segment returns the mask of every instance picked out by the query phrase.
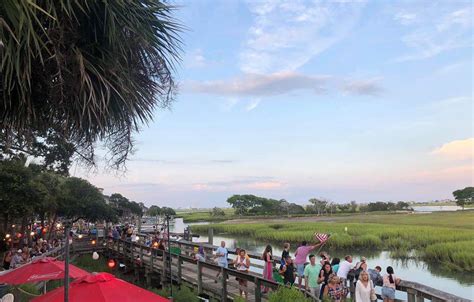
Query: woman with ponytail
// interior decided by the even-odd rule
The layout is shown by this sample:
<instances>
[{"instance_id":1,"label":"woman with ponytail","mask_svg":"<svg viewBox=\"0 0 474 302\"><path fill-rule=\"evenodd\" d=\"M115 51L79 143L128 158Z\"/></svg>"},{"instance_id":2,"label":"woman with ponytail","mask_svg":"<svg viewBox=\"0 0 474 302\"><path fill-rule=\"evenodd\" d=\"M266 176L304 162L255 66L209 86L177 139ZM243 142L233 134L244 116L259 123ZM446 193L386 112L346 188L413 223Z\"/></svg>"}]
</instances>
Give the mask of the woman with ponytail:
<instances>
[{"instance_id":1,"label":"woman with ponytail","mask_svg":"<svg viewBox=\"0 0 474 302\"><path fill-rule=\"evenodd\" d=\"M400 279L395 276L393 268L389 265L386 269L387 273L383 278L382 297L384 302L394 302L395 298L395 296L396 286L400 283Z\"/></svg>"}]
</instances>

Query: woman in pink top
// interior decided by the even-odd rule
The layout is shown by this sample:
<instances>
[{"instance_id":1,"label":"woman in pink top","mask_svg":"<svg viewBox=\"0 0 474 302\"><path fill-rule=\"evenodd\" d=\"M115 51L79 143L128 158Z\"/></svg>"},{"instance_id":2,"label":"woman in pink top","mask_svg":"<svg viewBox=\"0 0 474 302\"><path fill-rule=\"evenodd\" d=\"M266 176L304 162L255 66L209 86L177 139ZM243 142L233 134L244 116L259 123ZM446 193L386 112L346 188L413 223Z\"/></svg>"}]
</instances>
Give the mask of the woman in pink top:
<instances>
[{"instance_id":1,"label":"woman in pink top","mask_svg":"<svg viewBox=\"0 0 474 302\"><path fill-rule=\"evenodd\" d=\"M295 253L295 257L294 262L296 265L298 277L298 287L301 288L302 283L302 279L304 276L304 270L307 257L310 252L314 249L318 247L322 244L321 242L317 244L309 246L308 246L306 241L303 241L301 246L298 247Z\"/></svg>"},{"instance_id":2,"label":"woman in pink top","mask_svg":"<svg viewBox=\"0 0 474 302\"><path fill-rule=\"evenodd\" d=\"M269 245L267 245L264 252L262 256L263 261L265 262L264 264L263 277L264 279L273 281L273 264L272 251L272 247ZM263 287L263 293L269 292L267 287Z\"/></svg>"},{"instance_id":3,"label":"woman in pink top","mask_svg":"<svg viewBox=\"0 0 474 302\"><path fill-rule=\"evenodd\" d=\"M400 279L395 276L393 268L389 265L387 268L387 275L383 276L383 285L381 293L384 302L393 302L395 299L396 286L400 283Z\"/></svg>"}]
</instances>

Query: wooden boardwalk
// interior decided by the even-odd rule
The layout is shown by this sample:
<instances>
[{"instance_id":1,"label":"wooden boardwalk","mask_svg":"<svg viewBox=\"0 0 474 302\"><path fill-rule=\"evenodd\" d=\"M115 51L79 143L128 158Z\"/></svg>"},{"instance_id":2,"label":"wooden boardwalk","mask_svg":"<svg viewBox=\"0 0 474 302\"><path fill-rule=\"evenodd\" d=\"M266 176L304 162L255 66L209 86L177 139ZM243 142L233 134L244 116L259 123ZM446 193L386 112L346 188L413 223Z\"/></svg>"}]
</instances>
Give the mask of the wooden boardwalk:
<instances>
[{"instance_id":1,"label":"wooden boardwalk","mask_svg":"<svg viewBox=\"0 0 474 302\"><path fill-rule=\"evenodd\" d=\"M263 286L274 289L277 289L280 285L276 282L265 280L258 274L254 272L244 273L229 269L222 268L210 261L206 262L196 261L191 255L194 246L175 241L173 244L180 247L181 254L171 253L171 268L173 281L179 284L185 283L197 289L197 291L219 299L222 301L231 301L240 295L239 289L247 293L247 301L267 301L267 295L262 292ZM163 251L120 240L108 246L109 250L117 255L133 261L138 267L145 269L146 275L157 271L161 276L169 276L169 254L166 252L163 258ZM236 278L247 280L247 287L240 287ZM309 292L306 296L310 297ZM219 277L215 276L220 273ZM162 280L166 281L164 277Z\"/></svg>"},{"instance_id":2,"label":"wooden boardwalk","mask_svg":"<svg viewBox=\"0 0 474 302\"><path fill-rule=\"evenodd\" d=\"M236 278L247 280L247 287L242 288L248 295L247 301L267 301L269 297L261 292L264 286L273 290L277 289L281 284L263 279L258 271L264 268L259 256L249 255L254 272L242 273L232 269L225 269L220 267L213 262L212 257L208 257L207 262L198 262L192 256L197 247L202 246L205 250L207 255L212 255L212 251L217 247L207 243L198 243L182 240L171 240L171 264L168 252L145 246L137 243L119 240L113 242L97 239L96 245L91 245L89 239L84 238L84 240L76 240L71 250L73 254L89 253L93 250L105 253L132 265L137 274L144 273L147 285L151 285L152 275L159 275L163 286L169 283L169 270L171 266L172 278L174 283L194 288L198 293L207 295L221 301L232 301L239 296L239 284ZM440 301L466 302L471 301L419 283L403 280L397 288L398 291L406 292L406 300L395 300L397 301L420 302L427 301L442 302ZM307 297L316 301L317 299L306 291L302 291ZM54 254L61 254L63 249L55 250ZM349 291L353 298L354 292L353 285ZM236 254L231 249L229 255ZM220 271L220 278L215 277Z\"/></svg>"},{"instance_id":3,"label":"wooden boardwalk","mask_svg":"<svg viewBox=\"0 0 474 302\"><path fill-rule=\"evenodd\" d=\"M208 256L218 247L205 243L195 243L183 240L172 240L171 269L173 282L190 286L197 289L198 293L203 293L223 301L231 301L239 296L239 284L236 278L247 280L247 286L241 289L248 293L248 301L266 301L268 297L261 290L265 287L275 290L282 284L263 279L260 273L256 272L242 273L232 269L225 269L218 266L210 258L205 262L196 261L192 256L199 245L203 247ZM107 246L108 250L122 257L134 260L136 264L148 273L158 272L162 276L169 276L169 255L167 251L163 258L163 251L148 247L135 243L119 240ZM397 288L398 291L406 292L407 296L406 300L395 300L397 301L420 302L427 300L436 302L449 301L468 302L468 300L419 283L403 280ZM259 256L250 255L252 269L262 270L263 266ZM305 291L301 291L310 299L317 301L316 297ZM350 296L354 297L354 288L351 281ZM221 278L215 277L219 271ZM236 252L229 251L229 255ZM162 282L167 282L165 277Z\"/></svg>"}]
</instances>

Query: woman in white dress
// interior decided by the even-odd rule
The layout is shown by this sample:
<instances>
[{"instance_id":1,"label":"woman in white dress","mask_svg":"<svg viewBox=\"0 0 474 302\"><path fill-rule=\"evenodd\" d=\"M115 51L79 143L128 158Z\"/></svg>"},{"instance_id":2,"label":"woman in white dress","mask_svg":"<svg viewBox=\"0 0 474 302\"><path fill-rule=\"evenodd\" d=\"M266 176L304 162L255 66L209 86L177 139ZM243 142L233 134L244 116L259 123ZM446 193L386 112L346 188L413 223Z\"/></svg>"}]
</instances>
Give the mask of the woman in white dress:
<instances>
[{"instance_id":1,"label":"woman in white dress","mask_svg":"<svg viewBox=\"0 0 474 302\"><path fill-rule=\"evenodd\" d=\"M369 275L366 271L362 271L359 276L359 278L356 284L355 295L356 299L354 300L357 302L371 302L371 293L374 288L372 281L370 279Z\"/></svg>"}]
</instances>

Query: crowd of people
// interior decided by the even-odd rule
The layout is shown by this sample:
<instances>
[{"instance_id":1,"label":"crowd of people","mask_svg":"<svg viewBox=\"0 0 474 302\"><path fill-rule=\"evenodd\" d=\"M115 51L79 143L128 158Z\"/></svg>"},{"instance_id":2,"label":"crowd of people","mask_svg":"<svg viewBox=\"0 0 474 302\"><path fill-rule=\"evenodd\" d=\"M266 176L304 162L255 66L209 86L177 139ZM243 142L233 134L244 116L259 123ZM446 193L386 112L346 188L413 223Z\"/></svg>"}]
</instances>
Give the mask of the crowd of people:
<instances>
[{"instance_id":1,"label":"crowd of people","mask_svg":"<svg viewBox=\"0 0 474 302\"><path fill-rule=\"evenodd\" d=\"M303 241L294 254L294 258L290 254L290 243L284 243L281 258L277 261L271 245L267 245L262 254L263 268L262 277L267 280L278 281L289 287L295 287L309 292L316 298L320 300L327 300L335 302L341 302L345 301L352 283L355 289L354 297L356 302L370 302L376 300L375 291L376 286L381 287L381 296L385 302L393 302L395 298L395 291L400 279L395 276L393 268L389 265L386 269L386 274L382 275L382 269L379 265L369 269L365 256L361 258L355 265L352 255L346 255L342 261L337 257L332 258L327 252L314 253L313 251L322 246L325 242L313 244ZM234 260L229 260L229 253L224 240L211 257L219 266L226 268L230 266L242 273L249 273L251 266L251 259L244 249L237 248L235 252L236 256ZM206 253L203 247L199 245L194 256L197 261L207 261ZM238 277L240 295L247 297L246 287L248 282L244 279ZM262 285L262 294L267 292L271 289ZM220 271L216 276L216 283L219 277Z\"/></svg>"},{"instance_id":2,"label":"crowd of people","mask_svg":"<svg viewBox=\"0 0 474 302\"><path fill-rule=\"evenodd\" d=\"M49 241L41 238L37 238L33 237L30 243L26 242L22 242L17 245L12 245L4 254L2 266L4 270L14 269L20 266L29 262L35 258L41 256L55 248L59 247L61 243L56 239Z\"/></svg>"}]
</instances>

